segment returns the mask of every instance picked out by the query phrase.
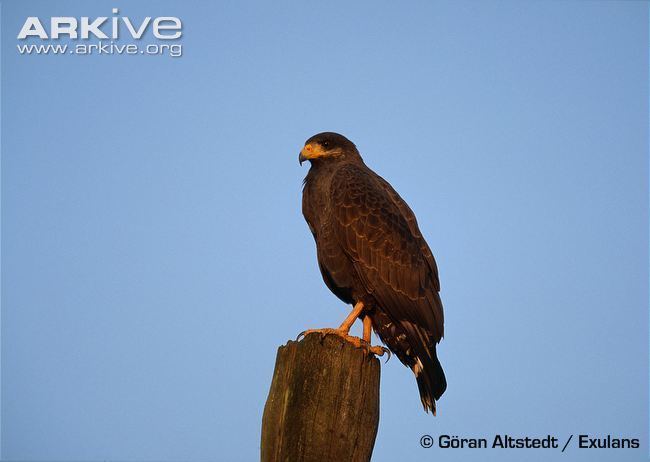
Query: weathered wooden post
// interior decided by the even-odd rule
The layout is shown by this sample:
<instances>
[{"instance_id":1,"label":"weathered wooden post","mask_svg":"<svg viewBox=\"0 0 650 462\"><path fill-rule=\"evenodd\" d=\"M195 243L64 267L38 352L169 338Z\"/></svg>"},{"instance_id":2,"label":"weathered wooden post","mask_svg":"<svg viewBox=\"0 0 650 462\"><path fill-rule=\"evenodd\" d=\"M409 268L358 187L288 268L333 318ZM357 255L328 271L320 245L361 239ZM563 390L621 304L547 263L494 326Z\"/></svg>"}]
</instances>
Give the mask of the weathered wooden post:
<instances>
[{"instance_id":1,"label":"weathered wooden post","mask_svg":"<svg viewBox=\"0 0 650 462\"><path fill-rule=\"evenodd\" d=\"M334 335L321 336L317 333L310 333L300 342L291 341L279 348L270 391L264 410L262 425L261 462L332 461L370 461L379 422L379 402L380 362L374 355L369 354Z\"/></svg>"}]
</instances>

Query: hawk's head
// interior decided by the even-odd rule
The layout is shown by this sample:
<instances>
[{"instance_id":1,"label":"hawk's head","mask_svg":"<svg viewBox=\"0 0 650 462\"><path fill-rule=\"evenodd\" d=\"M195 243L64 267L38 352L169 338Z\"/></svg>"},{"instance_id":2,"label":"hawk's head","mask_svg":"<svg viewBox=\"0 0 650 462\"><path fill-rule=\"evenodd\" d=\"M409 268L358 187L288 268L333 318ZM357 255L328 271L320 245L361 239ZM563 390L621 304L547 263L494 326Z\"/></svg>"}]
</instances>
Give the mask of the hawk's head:
<instances>
[{"instance_id":1,"label":"hawk's head","mask_svg":"<svg viewBox=\"0 0 650 462\"><path fill-rule=\"evenodd\" d=\"M354 144L344 136L333 132L324 132L313 136L307 140L299 155L299 163L302 164L305 160L316 161L327 161L355 157L359 158L359 154Z\"/></svg>"}]
</instances>

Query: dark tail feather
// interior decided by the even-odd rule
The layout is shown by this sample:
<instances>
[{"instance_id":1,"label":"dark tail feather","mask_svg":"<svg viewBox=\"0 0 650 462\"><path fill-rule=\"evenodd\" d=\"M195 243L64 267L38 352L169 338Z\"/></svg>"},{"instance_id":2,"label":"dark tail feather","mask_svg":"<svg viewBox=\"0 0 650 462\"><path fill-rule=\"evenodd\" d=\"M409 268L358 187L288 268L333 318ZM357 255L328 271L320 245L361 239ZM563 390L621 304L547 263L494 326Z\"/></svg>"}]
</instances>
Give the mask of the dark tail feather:
<instances>
[{"instance_id":1,"label":"dark tail feather","mask_svg":"<svg viewBox=\"0 0 650 462\"><path fill-rule=\"evenodd\" d=\"M436 354L435 345L433 346L431 357L417 358L417 362L412 368L415 374L418 387L422 403L426 412L432 411L436 416L436 406L435 402L440 398L445 391L447 386L445 375Z\"/></svg>"}]
</instances>

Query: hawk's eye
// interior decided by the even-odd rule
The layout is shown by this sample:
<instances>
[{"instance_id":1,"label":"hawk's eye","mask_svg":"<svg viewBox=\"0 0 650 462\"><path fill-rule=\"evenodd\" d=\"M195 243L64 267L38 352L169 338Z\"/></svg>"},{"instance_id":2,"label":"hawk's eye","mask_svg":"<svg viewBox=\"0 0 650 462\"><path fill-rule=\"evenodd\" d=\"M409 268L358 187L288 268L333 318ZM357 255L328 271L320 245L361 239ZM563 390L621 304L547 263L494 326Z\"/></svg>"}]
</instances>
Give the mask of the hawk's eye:
<instances>
[{"instance_id":1,"label":"hawk's eye","mask_svg":"<svg viewBox=\"0 0 650 462\"><path fill-rule=\"evenodd\" d=\"M328 149L330 145L329 141L323 141L321 144L323 148Z\"/></svg>"}]
</instances>

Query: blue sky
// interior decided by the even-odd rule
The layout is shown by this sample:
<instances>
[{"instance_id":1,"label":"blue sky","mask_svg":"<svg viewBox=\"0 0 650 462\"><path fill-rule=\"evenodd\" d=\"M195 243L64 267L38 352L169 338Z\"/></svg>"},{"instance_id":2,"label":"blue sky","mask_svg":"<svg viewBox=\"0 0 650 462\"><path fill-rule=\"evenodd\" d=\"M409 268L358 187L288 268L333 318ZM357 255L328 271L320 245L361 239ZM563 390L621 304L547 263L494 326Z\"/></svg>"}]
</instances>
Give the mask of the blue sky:
<instances>
[{"instance_id":1,"label":"blue sky","mask_svg":"<svg viewBox=\"0 0 650 462\"><path fill-rule=\"evenodd\" d=\"M568 449L570 460L646 460L648 443L648 2L569 1L493 2L168 2L2 1L2 458L26 460L254 460L258 457L261 415L271 379L277 347L307 328L338 325L348 310L325 288L318 271L313 240L300 213L301 182L308 169L296 159L305 138L324 130L342 132L356 143L369 166L390 181L412 207L439 264L447 334L438 351L450 384L435 419L422 411L413 374L396 360L382 366L381 421L373 460L566 460L560 452L420 449L422 434L488 437L500 432L520 436L616 435L641 438L642 450L617 452ZM124 17L177 16L183 21L183 56L23 56L16 51L17 34L27 16L109 16L116 5Z\"/></svg>"}]
</instances>

